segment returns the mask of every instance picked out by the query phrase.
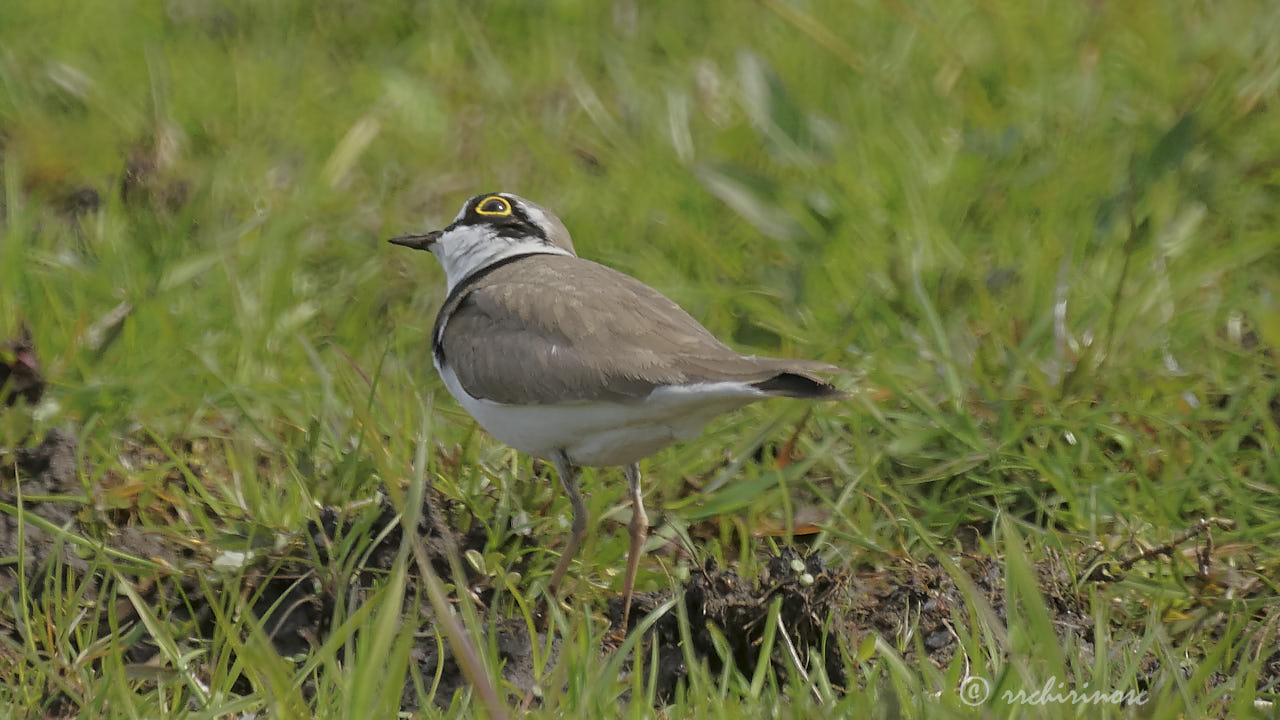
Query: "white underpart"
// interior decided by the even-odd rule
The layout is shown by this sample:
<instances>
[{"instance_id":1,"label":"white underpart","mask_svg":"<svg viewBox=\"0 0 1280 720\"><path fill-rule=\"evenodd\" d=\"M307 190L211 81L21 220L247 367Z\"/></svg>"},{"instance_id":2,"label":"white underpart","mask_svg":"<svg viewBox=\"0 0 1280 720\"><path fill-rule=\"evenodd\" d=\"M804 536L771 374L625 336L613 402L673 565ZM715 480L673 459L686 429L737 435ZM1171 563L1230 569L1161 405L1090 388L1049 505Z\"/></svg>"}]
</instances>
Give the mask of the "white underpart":
<instances>
[{"instance_id":1,"label":"white underpart","mask_svg":"<svg viewBox=\"0 0 1280 720\"><path fill-rule=\"evenodd\" d=\"M504 259L517 255L538 254L572 255L568 251L548 244L537 238L524 237L516 238L505 238L482 226L460 226L442 235L430 248L441 264L447 276L448 291L452 291L457 284L477 270Z\"/></svg>"},{"instance_id":2,"label":"white underpart","mask_svg":"<svg viewBox=\"0 0 1280 720\"><path fill-rule=\"evenodd\" d=\"M556 450L564 450L573 465L617 466L630 464L655 453L674 442L695 438L707 423L715 417L766 397L765 393L745 383L723 382L665 386L656 389L645 399L636 403L586 402L557 405L515 406L472 397L465 391L451 367L436 366L449 391L470 415L498 440L531 456L549 459Z\"/></svg>"}]
</instances>

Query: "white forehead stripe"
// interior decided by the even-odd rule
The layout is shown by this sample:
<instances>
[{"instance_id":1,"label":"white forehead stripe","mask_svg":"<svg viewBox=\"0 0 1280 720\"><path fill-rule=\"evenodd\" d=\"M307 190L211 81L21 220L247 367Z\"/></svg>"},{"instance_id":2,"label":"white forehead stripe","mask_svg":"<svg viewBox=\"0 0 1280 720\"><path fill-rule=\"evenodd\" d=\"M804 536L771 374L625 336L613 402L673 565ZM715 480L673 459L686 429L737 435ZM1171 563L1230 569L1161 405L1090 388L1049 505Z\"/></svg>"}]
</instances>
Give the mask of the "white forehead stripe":
<instances>
[{"instance_id":1,"label":"white forehead stripe","mask_svg":"<svg viewBox=\"0 0 1280 720\"><path fill-rule=\"evenodd\" d=\"M538 208L525 203L519 203L520 207L532 223L544 232L549 234L551 224L545 213Z\"/></svg>"}]
</instances>

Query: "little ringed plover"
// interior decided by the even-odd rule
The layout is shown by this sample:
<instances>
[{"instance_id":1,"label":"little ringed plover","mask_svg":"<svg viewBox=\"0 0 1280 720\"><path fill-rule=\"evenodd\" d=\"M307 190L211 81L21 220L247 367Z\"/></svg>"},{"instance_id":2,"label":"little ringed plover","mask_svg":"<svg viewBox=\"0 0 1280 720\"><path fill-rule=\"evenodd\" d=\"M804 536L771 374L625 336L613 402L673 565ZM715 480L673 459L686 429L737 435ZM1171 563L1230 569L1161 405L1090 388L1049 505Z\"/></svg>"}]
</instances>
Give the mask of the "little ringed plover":
<instances>
[{"instance_id":1,"label":"little ringed plover","mask_svg":"<svg viewBox=\"0 0 1280 720\"><path fill-rule=\"evenodd\" d=\"M433 252L447 275L448 293L431 332L433 362L451 395L493 436L521 452L553 462L573 510L572 534L547 584L550 596L557 597L561 581L586 533L588 514L576 481L578 466L623 466L633 508L623 599L623 628L627 625L636 572L647 530L638 461L677 441L692 439L715 416L769 397L829 400L846 396L819 375L841 370L823 362L744 356L722 344L695 319L662 294L630 276L577 256L567 228L551 211L511 193L487 193L470 198L449 226L441 230L392 238L390 243Z\"/></svg>"}]
</instances>

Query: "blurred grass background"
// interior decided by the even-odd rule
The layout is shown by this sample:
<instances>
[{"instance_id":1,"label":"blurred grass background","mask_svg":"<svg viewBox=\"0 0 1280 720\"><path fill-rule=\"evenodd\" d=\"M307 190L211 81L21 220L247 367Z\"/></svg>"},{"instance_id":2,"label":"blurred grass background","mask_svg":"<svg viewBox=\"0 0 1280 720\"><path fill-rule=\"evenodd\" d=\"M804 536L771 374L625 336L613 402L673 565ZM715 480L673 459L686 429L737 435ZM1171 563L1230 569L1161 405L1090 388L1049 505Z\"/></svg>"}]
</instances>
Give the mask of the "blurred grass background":
<instances>
[{"instance_id":1,"label":"blurred grass background","mask_svg":"<svg viewBox=\"0 0 1280 720\"><path fill-rule=\"evenodd\" d=\"M857 401L816 409L797 453L813 461L792 473L750 464L716 492L690 494L676 478L714 478L724 457L749 453L766 427L780 443L802 411L786 404L751 408L648 463L649 497L687 520L719 512L731 516L710 554L739 561L752 530L797 504L827 507L826 552L845 559L948 541L960 527L1011 513L1047 546L1159 542L1205 515L1230 517L1260 566L1274 568L1280 524L1277 347L1280 343L1280 121L1280 6L1265 2L983 3L775 0L691 3L211 2L94 3L16 0L0 4L0 147L4 187L0 282L0 338L29 325L51 389L33 416L5 415L4 445L51 426L76 428L90 486L124 467L121 438L200 439L234 472L209 531L233 520L295 530L314 511L308 501L346 503L407 475L419 435L467 459L436 483L481 513L529 513L540 537L563 534L567 507L551 483L485 435L448 398L430 365L427 336L445 284L432 259L385 246L386 236L442 226L472 193L514 191L559 212L581 253L657 286L739 350L820 358L851 369ZM626 543L598 528L583 560L582 574L610 584ZM603 473L589 483L594 517L618 517L622 482Z\"/></svg>"}]
</instances>

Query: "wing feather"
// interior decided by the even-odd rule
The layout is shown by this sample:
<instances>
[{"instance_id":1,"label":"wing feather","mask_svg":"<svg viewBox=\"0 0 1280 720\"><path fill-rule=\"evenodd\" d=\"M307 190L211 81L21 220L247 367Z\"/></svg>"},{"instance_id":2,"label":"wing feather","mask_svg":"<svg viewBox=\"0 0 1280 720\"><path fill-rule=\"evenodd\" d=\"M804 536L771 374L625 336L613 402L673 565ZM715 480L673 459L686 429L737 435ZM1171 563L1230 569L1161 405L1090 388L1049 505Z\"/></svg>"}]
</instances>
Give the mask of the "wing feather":
<instances>
[{"instance_id":1,"label":"wing feather","mask_svg":"<svg viewBox=\"0 0 1280 720\"><path fill-rule=\"evenodd\" d=\"M604 400L622 402L641 400L660 386L727 381L761 383L764 394L824 397L839 392L812 374L840 370L823 363L743 356L727 347L674 302L634 278L588 260L569 256L535 255L496 269L470 290L457 296L440 311L448 317L440 336L440 349L463 387L472 396L510 404L552 404ZM803 393L803 383L812 384L817 390ZM794 376L794 381L778 382L779 376Z\"/></svg>"}]
</instances>

